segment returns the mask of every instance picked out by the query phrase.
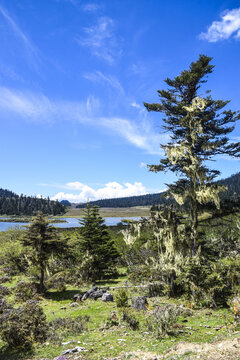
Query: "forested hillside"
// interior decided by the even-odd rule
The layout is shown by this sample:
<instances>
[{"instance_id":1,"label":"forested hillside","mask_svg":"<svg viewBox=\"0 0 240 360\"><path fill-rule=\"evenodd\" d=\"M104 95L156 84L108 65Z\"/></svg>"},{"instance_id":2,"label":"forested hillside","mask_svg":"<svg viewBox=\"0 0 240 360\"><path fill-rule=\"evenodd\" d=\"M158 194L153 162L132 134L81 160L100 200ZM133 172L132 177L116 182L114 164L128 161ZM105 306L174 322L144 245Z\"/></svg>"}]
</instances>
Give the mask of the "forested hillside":
<instances>
[{"instance_id":1,"label":"forested hillside","mask_svg":"<svg viewBox=\"0 0 240 360\"><path fill-rule=\"evenodd\" d=\"M159 205L172 203L175 200L165 199L166 192L162 192L160 193L150 194L144 195L127 197L119 198L106 199L89 202L90 204L99 206L100 207L122 207L145 206L150 206L153 204ZM217 183L227 186L228 190L224 193L222 193L220 197L223 199L231 198L236 196L240 196L240 172L235 174L228 178L218 181ZM87 205L85 203L75 206L78 208L83 208Z\"/></svg>"},{"instance_id":2,"label":"forested hillside","mask_svg":"<svg viewBox=\"0 0 240 360\"><path fill-rule=\"evenodd\" d=\"M65 213L65 205L57 201L52 201L48 198L49 199L40 198L29 196L25 196L21 194L20 196L8 190L0 189L0 215L34 215L41 210L44 214L53 215L57 215Z\"/></svg>"}]
</instances>

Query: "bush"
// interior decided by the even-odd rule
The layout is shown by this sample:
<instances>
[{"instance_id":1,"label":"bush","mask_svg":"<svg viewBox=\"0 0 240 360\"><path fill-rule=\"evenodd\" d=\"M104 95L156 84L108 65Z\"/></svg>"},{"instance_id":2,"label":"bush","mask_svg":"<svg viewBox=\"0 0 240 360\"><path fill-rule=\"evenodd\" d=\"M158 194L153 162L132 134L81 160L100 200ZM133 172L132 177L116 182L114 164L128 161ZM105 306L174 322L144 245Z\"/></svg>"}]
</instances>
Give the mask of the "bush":
<instances>
[{"instance_id":1,"label":"bush","mask_svg":"<svg viewBox=\"0 0 240 360\"><path fill-rule=\"evenodd\" d=\"M128 293L124 288L120 288L116 293L115 295L115 299L117 307L127 307L128 305L128 299L129 301Z\"/></svg>"},{"instance_id":2,"label":"bush","mask_svg":"<svg viewBox=\"0 0 240 360\"><path fill-rule=\"evenodd\" d=\"M177 317L179 316L181 311L180 310L176 305L172 305L168 304L166 305L160 306L155 309L152 316L148 319L147 320L147 325L148 331L154 333L156 337L163 337L167 335L170 331L174 322L176 322Z\"/></svg>"},{"instance_id":3,"label":"bush","mask_svg":"<svg viewBox=\"0 0 240 360\"><path fill-rule=\"evenodd\" d=\"M150 297L162 296L164 291L164 284L160 283L151 283L150 285L149 283L148 292L148 297L152 298Z\"/></svg>"},{"instance_id":4,"label":"bush","mask_svg":"<svg viewBox=\"0 0 240 360\"><path fill-rule=\"evenodd\" d=\"M227 306L229 297L231 297L238 289L240 282L240 259L238 258L233 259L227 258L215 262L201 263L197 263L193 260L185 266L184 270L178 278L177 283L181 284L184 288L187 298L193 302L198 307L210 307Z\"/></svg>"},{"instance_id":5,"label":"bush","mask_svg":"<svg viewBox=\"0 0 240 360\"><path fill-rule=\"evenodd\" d=\"M47 288L53 288L60 292L64 291L66 290L66 286L67 280L65 275L63 274L56 274L50 278L47 282Z\"/></svg>"},{"instance_id":6,"label":"bush","mask_svg":"<svg viewBox=\"0 0 240 360\"><path fill-rule=\"evenodd\" d=\"M90 321L90 317L86 315L84 316L79 315L74 319L73 320L70 316L65 318L57 318L53 320L49 323L50 331L49 340L54 343L57 343L61 341L61 336L78 335L85 330L86 330L86 323Z\"/></svg>"},{"instance_id":7,"label":"bush","mask_svg":"<svg viewBox=\"0 0 240 360\"><path fill-rule=\"evenodd\" d=\"M28 300L32 300L36 298L37 294L37 285L34 283L27 282L21 281L21 282L17 284L14 290L15 292L15 300L19 302L24 302Z\"/></svg>"},{"instance_id":8,"label":"bush","mask_svg":"<svg viewBox=\"0 0 240 360\"><path fill-rule=\"evenodd\" d=\"M4 298L3 297L10 294L11 292L8 287L4 286L0 284L0 298Z\"/></svg>"},{"instance_id":9,"label":"bush","mask_svg":"<svg viewBox=\"0 0 240 360\"><path fill-rule=\"evenodd\" d=\"M124 309L122 315L122 320L127 323L129 327L133 330L138 330L139 328L139 322L133 313L129 310Z\"/></svg>"},{"instance_id":10,"label":"bush","mask_svg":"<svg viewBox=\"0 0 240 360\"><path fill-rule=\"evenodd\" d=\"M32 347L34 342L42 343L46 341L47 337L48 329L46 318L41 307L34 301L29 301L24 305L19 308L15 309L9 309L3 312L0 322L1 326L0 330L2 339L6 342L10 348L14 349L27 350Z\"/></svg>"}]
</instances>

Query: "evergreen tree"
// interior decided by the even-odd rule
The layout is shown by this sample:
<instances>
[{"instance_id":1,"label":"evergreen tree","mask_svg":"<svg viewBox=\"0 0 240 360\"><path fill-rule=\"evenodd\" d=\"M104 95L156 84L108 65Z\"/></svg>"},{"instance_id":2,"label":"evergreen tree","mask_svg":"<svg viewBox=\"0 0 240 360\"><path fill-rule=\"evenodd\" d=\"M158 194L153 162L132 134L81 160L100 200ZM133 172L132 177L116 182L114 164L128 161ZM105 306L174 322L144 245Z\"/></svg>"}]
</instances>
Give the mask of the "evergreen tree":
<instances>
[{"instance_id":1,"label":"evergreen tree","mask_svg":"<svg viewBox=\"0 0 240 360\"><path fill-rule=\"evenodd\" d=\"M204 98L199 98L199 90L202 84L206 82L206 78L208 74L212 73L214 66L210 64L211 58L201 54L199 58L196 62L191 63L189 70L186 70L172 80L168 78L165 81L168 86L168 90L159 90L160 103L143 103L148 111L162 112L166 116L163 118L164 124L163 129L170 133L171 140L165 145L160 145L165 152L165 156L158 165L149 165L150 170L156 172L169 170L180 176L179 180L173 185L169 185L168 194L173 197L180 204L188 203L189 207L191 230L191 242L192 256L196 254L198 239L198 204L213 201L219 208L219 193L226 189L222 186L217 184L213 184L213 180L220 172L216 170L213 170L206 166L206 161L212 159L215 155L224 154L232 156L240 156L240 143L236 143L230 142L227 135L233 131L235 122L240 118L239 114L230 110L222 110L230 101L217 100L213 100L208 90Z\"/></svg>"},{"instance_id":2,"label":"evergreen tree","mask_svg":"<svg viewBox=\"0 0 240 360\"><path fill-rule=\"evenodd\" d=\"M97 280L101 279L107 275L111 273L113 266L118 255L117 250L116 250L108 232L107 227L104 223L104 219L99 215L99 208L96 206L92 206L88 204L84 212L84 215L80 222L83 226L80 230L80 241L79 246L82 256L91 259L91 268L92 280Z\"/></svg>"},{"instance_id":3,"label":"evergreen tree","mask_svg":"<svg viewBox=\"0 0 240 360\"><path fill-rule=\"evenodd\" d=\"M59 236L56 232L56 228L50 226L48 221L41 212L35 217L34 217L25 234L22 239L23 245L29 247L31 250L31 254L30 256L32 264L38 268L40 273L40 286L39 288L42 293L45 289L44 282L44 277L48 262L49 259L54 255L58 256L64 253L66 249L67 243L66 245L67 240Z\"/></svg>"}]
</instances>

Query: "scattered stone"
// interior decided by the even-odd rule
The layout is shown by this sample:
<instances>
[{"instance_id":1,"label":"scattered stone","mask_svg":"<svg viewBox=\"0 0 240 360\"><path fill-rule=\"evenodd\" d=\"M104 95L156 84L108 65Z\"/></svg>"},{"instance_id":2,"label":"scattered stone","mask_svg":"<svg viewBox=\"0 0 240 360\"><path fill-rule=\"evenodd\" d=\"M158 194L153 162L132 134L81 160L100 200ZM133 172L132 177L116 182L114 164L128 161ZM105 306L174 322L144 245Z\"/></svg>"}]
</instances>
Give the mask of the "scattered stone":
<instances>
[{"instance_id":1,"label":"scattered stone","mask_svg":"<svg viewBox=\"0 0 240 360\"><path fill-rule=\"evenodd\" d=\"M60 310L66 310L66 306L62 306L61 308L60 306Z\"/></svg>"},{"instance_id":2,"label":"scattered stone","mask_svg":"<svg viewBox=\"0 0 240 360\"><path fill-rule=\"evenodd\" d=\"M144 296L139 297L135 298L133 303L132 307L138 310L146 310L146 305L148 305L147 298Z\"/></svg>"},{"instance_id":3,"label":"scattered stone","mask_svg":"<svg viewBox=\"0 0 240 360\"><path fill-rule=\"evenodd\" d=\"M113 301L113 295L111 293L107 292L105 292L102 296L102 301L108 302Z\"/></svg>"},{"instance_id":4,"label":"scattered stone","mask_svg":"<svg viewBox=\"0 0 240 360\"><path fill-rule=\"evenodd\" d=\"M70 304L70 307L78 307L80 305L76 302L74 302Z\"/></svg>"},{"instance_id":5,"label":"scattered stone","mask_svg":"<svg viewBox=\"0 0 240 360\"><path fill-rule=\"evenodd\" d=\"M62 355L70 354L79 352L84 351L86 351L86 348L77 346L75 348L71 349L64 350L62 353Z\"/></svg>"},{"instance_id":6,"label":"scattered stone","mask_svg":"<svg viewBox=\"0 0 240 360\"><path fill-rule=\"evenodd\" d=\"M205 328L211 328L211 326L209 325L204 325Z\"/></svg>"},{"instance_id":7,"label":"scattered stone","mask_svg":"<svg viewBox=\"0 0 240 360\"><path fill-rule=\"evenodd\" d=\"M76 342L72 340L71 341L60 343L63 345L68 345Z\"/></svg>"}]
</instances>

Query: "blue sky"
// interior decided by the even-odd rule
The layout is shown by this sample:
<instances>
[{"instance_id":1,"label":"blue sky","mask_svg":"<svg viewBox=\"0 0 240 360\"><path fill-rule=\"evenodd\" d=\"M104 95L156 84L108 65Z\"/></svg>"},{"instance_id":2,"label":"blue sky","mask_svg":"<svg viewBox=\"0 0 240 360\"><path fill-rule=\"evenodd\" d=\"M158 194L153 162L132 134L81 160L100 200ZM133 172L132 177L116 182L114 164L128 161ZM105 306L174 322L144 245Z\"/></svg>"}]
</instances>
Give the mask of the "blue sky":
<instances>
[{"instance_id":1,"label":"blue sky","mask_svg":"<svg viewBox=\"0 0 240 360\"><path fill-rule=\"evenodd\" d=\"M0 63L0 103L1 187L23 194L48 196L77 202L101 198L136 195L161 191L175 179L174 174L152 173L147 170L146 164L156 164L162 155L158 144L167 142L166 134L161 134L162 119L160 114L146 112L142 102L158 102L157 91L165 86L163 79L176 76L201 54L211 55L216 66L205 88L211 89L213 98L231 99L230 109L240 110L240 1L196 0L140 0L83 1L74 0L0 0L0 22L1 40ZM227 158L218 158L212 166L221 171L221 177L226 177L239 171L239 161ZM240 126L238 123L230 138L236 141L240 139Z\"/></svg>"}]
</instances>

